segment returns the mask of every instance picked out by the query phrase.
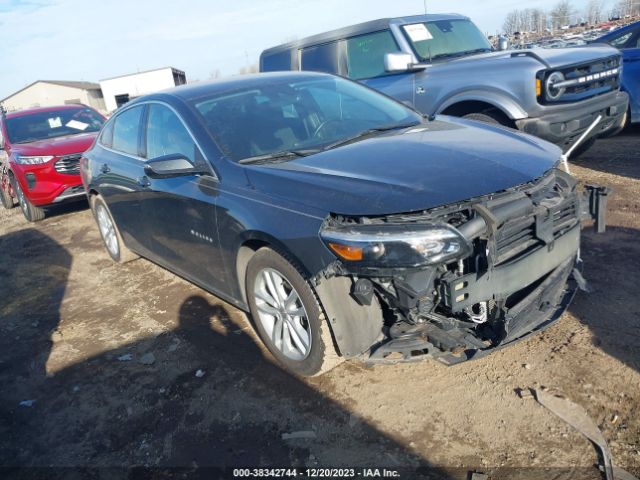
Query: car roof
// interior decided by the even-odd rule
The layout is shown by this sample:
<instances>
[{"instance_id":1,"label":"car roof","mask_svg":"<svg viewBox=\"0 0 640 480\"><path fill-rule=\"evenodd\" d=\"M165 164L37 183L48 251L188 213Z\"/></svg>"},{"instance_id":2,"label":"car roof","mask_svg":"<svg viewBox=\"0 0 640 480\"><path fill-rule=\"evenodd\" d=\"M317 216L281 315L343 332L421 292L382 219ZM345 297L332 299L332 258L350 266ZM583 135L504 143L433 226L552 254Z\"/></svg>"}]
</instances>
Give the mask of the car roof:
<instances>
[{"instance_id":1,"label":"car roof","mask_svg":"<svg viewBox=\"0 0 640 480\"><path fill-rule=\"evenodd\" d=\"M158 93L140 97L126 105L128 105L156 98L160 98L168 96L177 97L188 102L196 99L230 91L257 88L261 87L271 82L275 83L327 77L334 77L333 75L317 72L307 72L283 71L281 72L259 73L255 74L241 75L210 81L184 85L172 88Z\"/></svg>"},{"instance_id":2,"label":"car roof","mask_svg":"<svg viewBox=\"0 0 640 480\"><path fill-rule=\"evenodd\" d=\"M391 25L401 25L432 21L453 20L468 20L469 18L460 14L450 13L444 13L442 14L432 14L378 19L341 28L325 32L269 48L263 51L262 55L270 54L295 48L300 48L305 46L334 41L348 37L387 29Z\"/></svg>"},{"instance_id":3,"label":"car roof","mask_svg":"<svg viewBox=\"0 0 640 480\"><path fill-rule=\"evenodd\" d=\"M65 105L54 106L40 107L35 107L9 112L6 113L6 119L13 118L29 115L36 113L42 113L54 111L75 109L88 108L87 106L80 104L69 104Z\"/></svg>"}]
</instances>

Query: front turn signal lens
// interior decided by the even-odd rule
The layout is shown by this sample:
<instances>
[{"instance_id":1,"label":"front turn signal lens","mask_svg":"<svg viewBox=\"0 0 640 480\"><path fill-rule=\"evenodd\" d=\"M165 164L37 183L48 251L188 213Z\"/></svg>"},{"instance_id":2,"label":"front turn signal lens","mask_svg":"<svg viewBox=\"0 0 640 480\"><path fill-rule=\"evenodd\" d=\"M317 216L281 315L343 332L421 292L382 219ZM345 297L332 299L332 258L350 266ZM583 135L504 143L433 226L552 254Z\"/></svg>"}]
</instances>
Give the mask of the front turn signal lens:
<instances>
[{"instance_id":1,"label":"front turn signal lens","mask_svg":"<svg viewBox=\"0 0 640 480\"><path fill-rule=\"evenodd\" d=\"M329 242L328 244L331 249L340 257L345 260L352 261L361 261L363 258L363 248Z\"/></svg>"},{"instance_id":2,"label":"front turn signal lens","mask_svg":"<svg viewBox=\"0 0 640 480\"><path fill-rule=\"evenodd\" d=\"M542 83L540 79L536 79L536 96L538 96L538 97L542 95Z\"/></svg>"}]
</instances>

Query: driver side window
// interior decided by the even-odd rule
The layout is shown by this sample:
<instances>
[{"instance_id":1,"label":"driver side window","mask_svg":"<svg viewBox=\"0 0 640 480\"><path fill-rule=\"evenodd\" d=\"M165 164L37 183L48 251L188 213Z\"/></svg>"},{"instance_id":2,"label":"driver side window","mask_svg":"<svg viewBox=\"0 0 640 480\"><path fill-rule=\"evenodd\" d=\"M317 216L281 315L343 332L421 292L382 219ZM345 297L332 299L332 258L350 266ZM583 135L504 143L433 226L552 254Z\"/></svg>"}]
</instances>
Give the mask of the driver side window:
<instances>
[{"instance_id":1,"label":"driver side window","mask_svg":"<svg viewBox=\"0 0 640 480\"><path fill-rule=\"evenodd\" d=\"M180 154L193 163L197 163L201 158L198 148L190 134L176 114L169 108L160 104L150 104L147 124L146 137L146 144L147 158L151 159L167 155L176 154Z\"/></svg>"}]
</instances>

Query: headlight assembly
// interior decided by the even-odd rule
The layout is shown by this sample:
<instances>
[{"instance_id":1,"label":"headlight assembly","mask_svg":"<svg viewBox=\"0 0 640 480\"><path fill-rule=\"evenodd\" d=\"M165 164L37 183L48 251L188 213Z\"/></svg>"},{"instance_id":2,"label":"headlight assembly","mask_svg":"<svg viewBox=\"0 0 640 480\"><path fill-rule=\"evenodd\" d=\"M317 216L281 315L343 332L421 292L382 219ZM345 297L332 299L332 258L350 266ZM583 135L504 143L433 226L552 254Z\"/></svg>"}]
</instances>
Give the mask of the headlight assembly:
<instances>
[{"instance_id":1,"label":"headlight assembly","mask_svg":"<svg viewBox=\"0 0 640 480\"><path fill-rule=\"evenodd\" d=\"M565 81L565 76L560 72L555 71L549 75L545 82L545 93L548 100L553 101L560 99L567 89L564 88L559 88L555 87L555 84Z\"/></svg>"},{"instance_id":2,"label":"headlight assembly","mask_svg":"<svg viewBox=\"0 0 640 480\"><path fill-rule=\"evenodd\" d=\"M53 156L26 156L16 155L15 158L16 163L21 164L28 165L32 165L43 164L53 159Z\"/></svg>"},{"instance_id":3,"label":"headlight assembly","mask_svg":"<svg viewBox=\"0 0 640 480\"><path fill-rule=\"evenodd\" d=\"M454 228L446 224L429 224L425 225L361 225L333 227L327 227L320 232L321 237L333 253L346 262L365 266L386 267L416 267L442 263L463 257L471 253L471 247L465 238Z\"/></svg>"}]
</instances>

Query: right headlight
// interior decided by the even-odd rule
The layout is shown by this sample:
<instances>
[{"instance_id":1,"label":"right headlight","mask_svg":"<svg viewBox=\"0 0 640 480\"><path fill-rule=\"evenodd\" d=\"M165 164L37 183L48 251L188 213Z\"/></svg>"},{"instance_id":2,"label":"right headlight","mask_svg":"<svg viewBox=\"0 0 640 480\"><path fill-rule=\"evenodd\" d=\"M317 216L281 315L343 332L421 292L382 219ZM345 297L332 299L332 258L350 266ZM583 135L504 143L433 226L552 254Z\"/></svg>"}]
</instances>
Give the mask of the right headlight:
<instances>
[{"instance_id":1,"label":"right headlight","mask_svg":"<svg viewBox=\"0 0 640 480\"><path fill-rule=\"evenodd\" d=\"M422 225L362 225L331 227L324 228L320 233L322 239L332 252L347 262L365 266L386 267L416 267L443 263L464 257L471 253L471 246L458 230L448 224L424 224Z\"/></svg>"},{"instance_id":2,"label":"right headlight","mask_svg":"<svg viewBox=\"0 0 640 480\"><path fill-rule=\"evenodd\" d=\"M555 101L559 99L565 93L566 89L564 88L558 88L554 86L556 84L565 80L565 75L557 71L550 74L547 78L545 82L545 92L547 100Z\"/></svg>"}]
</instances>

